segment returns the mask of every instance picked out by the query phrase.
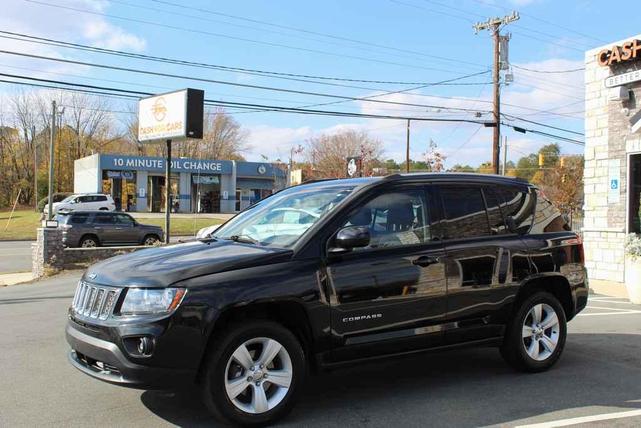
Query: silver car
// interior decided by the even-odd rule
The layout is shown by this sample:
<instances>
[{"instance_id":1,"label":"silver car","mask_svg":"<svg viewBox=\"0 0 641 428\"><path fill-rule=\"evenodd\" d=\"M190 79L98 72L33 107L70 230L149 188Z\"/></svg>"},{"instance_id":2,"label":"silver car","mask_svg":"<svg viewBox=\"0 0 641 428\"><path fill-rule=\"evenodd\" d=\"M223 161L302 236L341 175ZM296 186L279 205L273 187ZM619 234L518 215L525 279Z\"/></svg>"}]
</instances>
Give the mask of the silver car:
<instances>
[{"instance_id":1,"label":"silver car","mask_svg":"<svg viewBox=\"0 0 641 428\"><path fill-rule=\"evenodd\" d=\"M163 240L164 234L162 229L158 226L141 224L128 214L108 211L74 211L66 213L61 213L56 217L59 223L59 227L62 231L62 243L68 247L94 247L106 245L154 245Z\"/></svg>"}]
</instances>

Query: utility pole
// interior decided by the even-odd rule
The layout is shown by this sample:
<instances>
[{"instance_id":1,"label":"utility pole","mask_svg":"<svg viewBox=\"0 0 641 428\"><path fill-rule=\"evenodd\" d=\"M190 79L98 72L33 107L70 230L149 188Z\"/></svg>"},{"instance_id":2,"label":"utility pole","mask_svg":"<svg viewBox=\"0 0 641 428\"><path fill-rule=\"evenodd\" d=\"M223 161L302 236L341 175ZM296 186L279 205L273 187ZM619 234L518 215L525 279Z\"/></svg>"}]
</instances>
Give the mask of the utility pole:
<instances>
[{"instance_id":1,"label":"utility pole","mask_svg":"<svg viewBox=\"0 0 641 428\"><path fill-rule=\"evenodd\" d=\"M53 187L54 165L54 144L56 121L56 115L57 111L56 106L56 102L54 99L52 102L52 107L50 129L50 152L49 165L48 188L48 208L47 219L52 221L53 215Z\"/></svg>"},{"instance_id":2,"label":"utility pole","mask_svg":"<svg viewBox=\"0 0 641 428\"><path fill-rule=\"evenodd\" d=\"M500 35L500 31L501 27L519 19L519 14L515 10L511 15L507 15L501 18L500 17L490 18L485 22L479 22L473 26L477 35L479 31L487 29L492 33L494 45L493 82L494 89L493 92L493 102L494 106L493 111L494 121L492 165L495 175L499 173L500 154L499 156L500 146L500 69L507 69L507 52L503 52L505 62L501 64L501 58L500 45L503 40L506 47L509 36L504 37Z\"/></svg>"},{"instance_id":3,"label":"utility pole","mask_svg":"<svg viewBox=\"0 0 641 428\"><path fill-rule=\"evenodd\" d=\"M506 174L507 151L507 136L504 136L503 139L503 156L502 171L502 175L505 176Z\"/></svg>"},{"instance_id":4,"label":"utility pole","mask_svg":"<svg viewBox=\"0 0 641 428\"><path fill-rule=\"evenodd\" d=\"M407 119L407 123L406 142L406 172L409 173L410 171L410 129L411 123L410 119Z\"/></svg>"},{"instance_id":5,"label":"utility pole","mask_svg":"<svg viewBox=\"0 0 641 428\"><path fill-rule=\"evenodd\" d=\"M37 146L35 138L36 134L36 129L34 125L31 130L31 136L32 144L34 152L34 208L37 213L38 210L38 175L37 152Z\"/></svg>"}]
</instances>

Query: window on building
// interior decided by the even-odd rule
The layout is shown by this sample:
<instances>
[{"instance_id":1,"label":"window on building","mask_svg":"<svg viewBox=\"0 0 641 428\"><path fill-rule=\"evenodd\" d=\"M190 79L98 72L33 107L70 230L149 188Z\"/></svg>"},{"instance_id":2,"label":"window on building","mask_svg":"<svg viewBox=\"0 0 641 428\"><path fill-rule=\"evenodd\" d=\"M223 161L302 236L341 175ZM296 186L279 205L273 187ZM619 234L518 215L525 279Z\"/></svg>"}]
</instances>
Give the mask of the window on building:
<instances>
[{"instance_id":1,"label":"window on building","mask_svg":"<svg viewBox=\"0 0 641 428\"><path fill-rule=\"evenodd\" d=\"M634 233L641 234L641 154L630 155L629 176L629 211L628 216L629 232Z\"/></svg>"},{"instance_id":2,"label":"window on building","mask_svg":"<svg viewBox=\"0 0 641 428\"><path fill-rule=\"evenodd\" d=\"M441 192L443 201L446 227L446 238L451 239L485 236L490 235L490 231L487 214L480 188L473 187L451 186L443 186Z\"/></svg>"}]
</instances>

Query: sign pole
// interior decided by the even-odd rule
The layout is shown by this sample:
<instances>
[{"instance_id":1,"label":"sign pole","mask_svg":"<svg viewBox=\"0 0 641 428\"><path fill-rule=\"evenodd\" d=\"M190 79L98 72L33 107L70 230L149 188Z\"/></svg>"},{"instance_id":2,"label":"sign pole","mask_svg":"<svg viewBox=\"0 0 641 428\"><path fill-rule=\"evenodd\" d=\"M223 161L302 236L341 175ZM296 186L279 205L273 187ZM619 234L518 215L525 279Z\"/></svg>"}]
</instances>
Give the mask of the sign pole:
<instances>
[{"instance_id":1,"label":"sign pole","mask_svg":"<svg viewBox=\"0 0 641 428\"><path fill-rule=\"evenodd\" d=\"M171 146L172 140L168 139L166 142L166 154L165 177L165 244L169 244L170 240L170 219L171 203L170 199L171 189L171 178L170 174L171 170L171 161L172 155L171 151L172 145Z\"/></svg>"}]
</instances>

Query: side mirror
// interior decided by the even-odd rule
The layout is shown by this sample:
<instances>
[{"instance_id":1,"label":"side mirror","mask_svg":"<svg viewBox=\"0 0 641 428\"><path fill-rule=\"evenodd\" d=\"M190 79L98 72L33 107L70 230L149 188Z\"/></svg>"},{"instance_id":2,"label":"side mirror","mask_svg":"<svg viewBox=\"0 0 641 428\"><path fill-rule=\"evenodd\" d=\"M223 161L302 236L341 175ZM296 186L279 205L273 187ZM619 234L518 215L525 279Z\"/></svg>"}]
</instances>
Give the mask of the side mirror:
<instances>
[{"instance_id":1,"label":"side mirror","mask_svg":"<svg viewBox=\"0 0 641 428\"><path fill-rule=\"evenodd\" d=\"M370 241L370 235L369 228L365 226L350 226L339 230L335 237L333 246L335 250L350 250L354 248L369 246Z\"/></svg>"}]
</instances>

